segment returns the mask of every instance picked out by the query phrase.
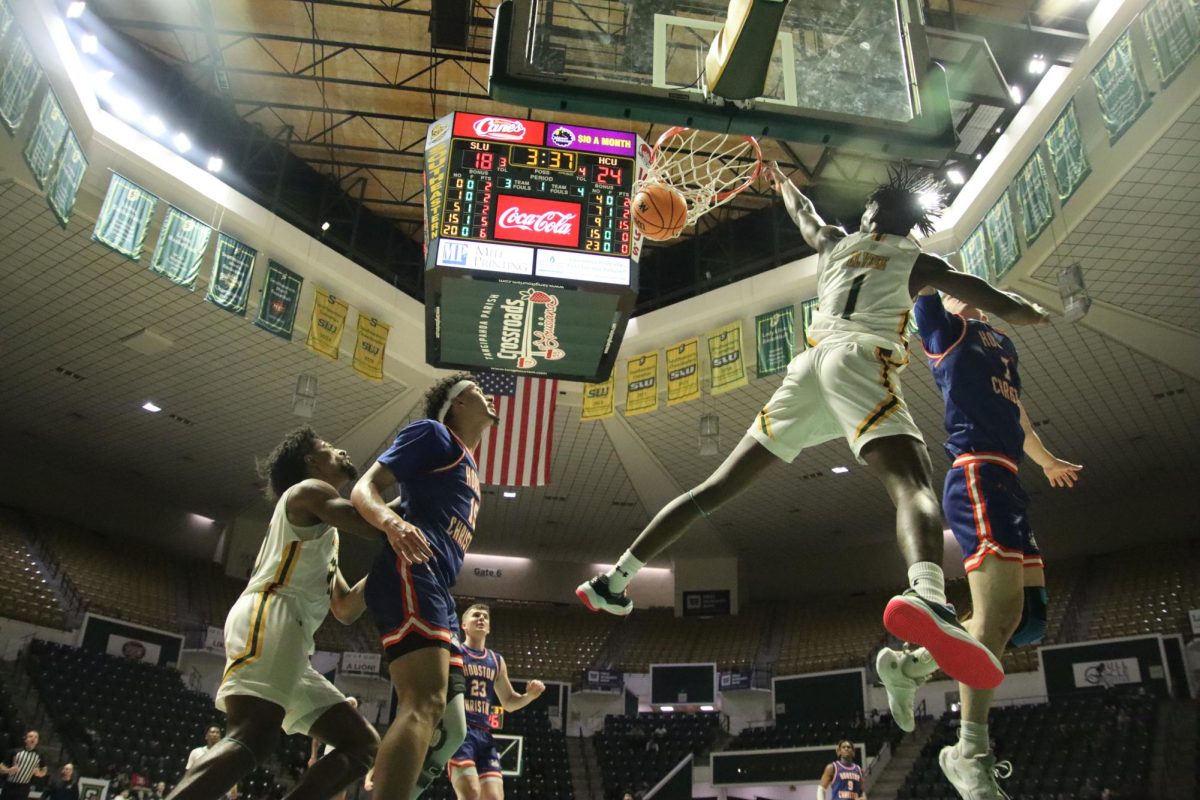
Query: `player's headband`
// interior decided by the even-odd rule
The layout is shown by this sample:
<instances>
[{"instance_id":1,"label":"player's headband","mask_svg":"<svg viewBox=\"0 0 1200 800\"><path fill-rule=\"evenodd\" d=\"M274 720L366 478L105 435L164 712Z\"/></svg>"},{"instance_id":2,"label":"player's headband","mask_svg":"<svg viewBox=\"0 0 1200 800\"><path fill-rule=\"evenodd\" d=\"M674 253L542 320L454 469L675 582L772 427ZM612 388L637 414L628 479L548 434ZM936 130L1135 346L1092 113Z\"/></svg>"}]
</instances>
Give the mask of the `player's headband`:
<instances>
[{"instance_id":1,"label":"player's headband","mask_svg":"<svg viewBox=\"0 0 1200 800\"><path fill-rule=\"evenodd\" d=\"M448 393L447 398L439 410L437 416L437 421L444 423L445 417L450 409L453 401L462 393L474 385L474 381L465 379L459 381L451 387Z\"/></svg>"}]
</instances>

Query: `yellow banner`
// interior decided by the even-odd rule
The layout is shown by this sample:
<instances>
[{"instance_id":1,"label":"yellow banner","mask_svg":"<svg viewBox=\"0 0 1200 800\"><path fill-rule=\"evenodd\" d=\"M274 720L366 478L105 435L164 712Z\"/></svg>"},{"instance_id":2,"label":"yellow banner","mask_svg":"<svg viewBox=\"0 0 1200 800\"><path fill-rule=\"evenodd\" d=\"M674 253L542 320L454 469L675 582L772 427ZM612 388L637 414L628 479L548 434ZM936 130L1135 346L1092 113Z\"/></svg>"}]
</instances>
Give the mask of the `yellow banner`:
<instances>
[{"instance_id":1,"label":"yellow banner","mask_svg":"<svg viewBox=\"0 0 1200 800\"><path fill-rule=\"evenodd\" d=\"M348 303L325 290L317 286L314 305L306 342L310 349L332 360L338 360L341 340L348 311Z\"/></svg>"},{"instance_id":2,"label":"yellow banner","mask_svg":"<svg viewBox=\"0 0 1200 800\"><path fill-rule=\"evenodd\" d=\"M592 421L613 416L614 412L615 386L615 367L608 380L602 383L584 383L582 387L583 400L581 417L581 421Z\"/></svg>"},{"instance_id":3,"label":"yellow banner","mask_svg":"<svg viewBox=\"0 0 1200 800\"><path fill-rule=\"evenodd\" d=\"M627 360L627 393L625 415L632 416L656 410L658 403L657 380L657 352L651 352Z\"/></svg>"},{"instance_id":4,"label":"yellow banner","mask_svg":"<svg viewBox=\"0 0 1200 800\"><path fill-rule=\"evenodd\" d=\"M667 385L667 405L671 406L695 399L700 396L698 357L698 336L668 347L666 351Z\"/></svg>"},{"instance_id":5,"label":"yellow banner","mask_svg":"<svg viewBox=\"0 0 1200 800\"><path fill-rule=\"evenodd\" d=\"M746 373L742 342L742 324L740 320L710 331L706 336L711 370L711 394L718 395L746 385L748 381Z\"/></svg>"},{"instance_id":6,"label":"yellow banner","mask_svg":"<svg viewBox=\"0 0 1200 800\"><path fill-rule=\"evenodd\" d=\"M387 338L390 330L389 326L372 317L368 317L360 312L357 324L357 338L352 362L354 370L363 377L371 380L380 381L384 378L383 367Z\"/></svg>"}]
</instances>

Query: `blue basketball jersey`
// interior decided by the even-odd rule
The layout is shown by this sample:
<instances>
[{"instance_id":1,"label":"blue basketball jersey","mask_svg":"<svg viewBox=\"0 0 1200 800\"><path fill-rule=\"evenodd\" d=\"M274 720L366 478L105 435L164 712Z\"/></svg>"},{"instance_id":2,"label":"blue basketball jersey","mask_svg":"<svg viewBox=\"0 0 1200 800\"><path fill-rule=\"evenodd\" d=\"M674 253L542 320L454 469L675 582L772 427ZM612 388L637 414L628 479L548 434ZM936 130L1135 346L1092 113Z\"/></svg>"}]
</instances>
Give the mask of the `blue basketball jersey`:
<instances>
[{"instance_id":1,"label":"blue basketball jersey","mask_svg":"<svg viewBox=\"0 0 1200 800\"><path fill-rule=\"evenodd\" d=\"M839 761L832 762L834 776L829 788L828 797L835 800L857 800L864 791L863 779L861 766L857 764L846 765Z\"/></svg>"},{"instance_id":2,"label":"blue basketball jersey","mask_svg":"<svg viewBox=\"0 0 1200 800\"><path fill-rule=\"evenodd\" d=\"M1007 336L985 322L966 319L946 312L938 295L919 295L913 307L919 333L937 385L945 402L946 451L952 459L966 453L997 453L1019 463L1023 453L1024 433L1020 423L1019 399L1021 387L1015 346Z\"/></svg>"},{"instance_id":3,"label":"blue basketball jersey","mask_svg":"<svg viewBox=\"0 0 1200 800\"><path fill-rule=\"evenodd\" d=\"M495 704L495 682L500 673L501 657L496 652L486 648L482 651L475 650L463 644L463 670L467 689L465 701L466 720L469 726L489 730L499 726L492 711Z\"/></svg>"},{"instance_id":4,"label":"blue basketball jersey","mask_svg":"<svg viewBox=\"0 0 1200 800\"><path fill-rule=\"evenodd\" d=\"M399 484L403 501L401 515L425 534L435 554L428 565L446 588L454 585L473 536L474 527L480 504L480 487L477 467L472 455L454 433L438 421L426 419L411 423L400 431L392 445L379 459L394 475Z\"/></svg>"}]
</instances>

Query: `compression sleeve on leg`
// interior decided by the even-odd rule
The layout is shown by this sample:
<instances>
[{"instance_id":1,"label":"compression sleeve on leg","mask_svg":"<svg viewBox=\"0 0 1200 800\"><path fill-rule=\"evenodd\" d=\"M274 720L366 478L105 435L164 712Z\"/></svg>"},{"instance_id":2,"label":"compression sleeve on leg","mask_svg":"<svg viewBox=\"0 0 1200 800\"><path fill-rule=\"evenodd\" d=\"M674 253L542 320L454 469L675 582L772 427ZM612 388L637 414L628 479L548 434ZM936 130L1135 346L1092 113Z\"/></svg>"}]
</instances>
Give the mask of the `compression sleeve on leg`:
<instances>
[{"instance_id":1,"label":"compression sleeve on leg","mask_svg":"<svg viewBox=\"0 0 1200 800\"><path fill-rule=\"evenodd\" d=\"M1020 624L1010 640L1010 647L1017 647L1035 644L1043 640L1046 632L1048 616L1048 594L1045 587L1024 587L1024 602Z\"/></svg>"},{"instance_id":2,"label":"compression sleeve on leg","mask_svg":"<svg viewBox=\"0 0 1200 800\"><path fill-rule=\"evenodd\" d=\"M467 727L465 717L464 694L456 693L448 702L442 719L435 732L420 773L417 784L410 800L418 799L445 768L450 759L466 739Z\"/></svg>"}]
</instances>

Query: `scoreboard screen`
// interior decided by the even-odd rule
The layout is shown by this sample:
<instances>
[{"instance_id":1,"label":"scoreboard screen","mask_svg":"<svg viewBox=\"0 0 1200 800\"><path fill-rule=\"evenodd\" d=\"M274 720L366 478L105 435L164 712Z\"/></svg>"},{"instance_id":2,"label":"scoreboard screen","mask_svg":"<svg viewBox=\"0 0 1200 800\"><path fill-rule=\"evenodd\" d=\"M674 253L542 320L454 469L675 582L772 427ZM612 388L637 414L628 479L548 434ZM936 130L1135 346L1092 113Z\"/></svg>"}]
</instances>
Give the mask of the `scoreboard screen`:
<instances>
[{"instance_id":1,"label":"scoreboard screen","mask_svg":"<svg viewBox=\"0 0 1200 800\"><path fill-rule=\"evenodd\" d=\"M647 167L648 149L635 134L547 122L454 112L430 126L426 141L425 173L427 360L436 366L511 371L575 380L601 380L609 375L636 297L641 237L631 219L632 188Z\"/></svg>"}]
</instances>

